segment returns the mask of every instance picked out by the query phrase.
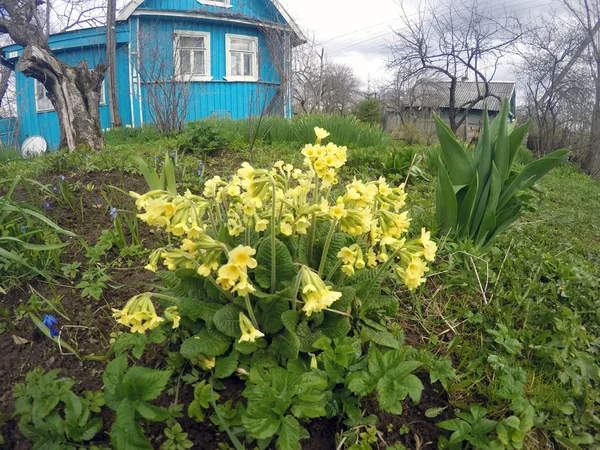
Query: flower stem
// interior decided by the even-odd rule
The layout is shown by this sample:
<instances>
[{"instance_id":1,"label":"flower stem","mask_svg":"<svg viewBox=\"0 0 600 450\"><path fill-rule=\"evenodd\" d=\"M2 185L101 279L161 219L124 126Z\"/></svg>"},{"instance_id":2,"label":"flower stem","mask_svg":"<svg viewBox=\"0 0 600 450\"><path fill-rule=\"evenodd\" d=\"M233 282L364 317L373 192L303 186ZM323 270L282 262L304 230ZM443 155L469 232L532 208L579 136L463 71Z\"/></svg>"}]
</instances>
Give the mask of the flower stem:
<instances>
[{"instance_id":1,"label":"flower stem","mask_svg":"<svg viewBox=\"0 0 600 450\"><path fill-rule=\"evenodd\" d=\"M271 274L270 293L274 295L276 288L277 277L276 262L276 224L275 219L277 211L276 196L276 184L274 179L270 174L269 178L272 186L272 204L271 231Z\"/></svg>"},{"instance_id":2,"label":"flower stem","mask_svg":"<svg viewBox=\"0 0 600 450\"><path fill-rule=\"evenodd\" d=\"M256 318L254 314L253 308L248 295L246 295L245 298L246 307L250 318L254 326L254 327L258 329L258 324Z\"/></svg>"},{"instance_id":3,"label":"flower stem","mask_svg":"<svg viewBox=\"0 0 600 450\"><path fill-rule=\"evenodd\" d=\"M375 284L379 279L384 272L389 269L389 268L395 260L398 255L399 255L402 250L398 249L382 264L376 274L371 281L368 288L366 292L368 293L374 288Z\"/></svg>"},{"instance_id":4,"label":"flower stem","mask_svg":"<svg viewBox=\"0 0 600 450\"><path fill-rule=\"evenodd\" d=\"M297 299L300 288L300 286L302 279L302 269L298 272L297 276L296 281L294 288L293 295L293 310L296 311L297 309L298 299Z\"/></svg>"},{"instance_id":5,"label":"flower stem","mask_svg":"<svg viewBox=\"0 0 600 450\"><path fill-rule=\"evenodd\" d=\"M317 217L316 213L312 213L311 224L309 236L307 240L307 259L310 265L312 261L313 248L316 231L316 221ZM315 172L314 187L313 204L317 206L319 199L319 179L317 174Z\"/></svg>"},{"instance_id":6,"label":"flower stem","mask_svg":"<svg viewBox=\"0 0 600 450\"><path fill-rule=\"evenodd\" d=\"M338 219L334 218L331 224L325 243L323 250L319 267L318 272L319 277L322 277L324 271L327 258L333 235L337 226L337 220Z\"/></svg>"}]
</instances>

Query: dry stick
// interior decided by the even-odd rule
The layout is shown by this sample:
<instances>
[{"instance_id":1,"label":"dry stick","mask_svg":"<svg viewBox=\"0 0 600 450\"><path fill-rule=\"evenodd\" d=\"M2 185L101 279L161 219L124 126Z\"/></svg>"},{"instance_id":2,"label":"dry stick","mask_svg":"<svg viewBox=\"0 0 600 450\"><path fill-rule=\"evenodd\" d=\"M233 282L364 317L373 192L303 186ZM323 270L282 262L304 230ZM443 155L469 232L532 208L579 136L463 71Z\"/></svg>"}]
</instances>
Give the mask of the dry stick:
<instances>
[{"instance_id":1,"label":"dry stick","mask_svg":"<svg viewBox=\"0 0 600 450\"><path fill-rule=\"evenodd\" d=\"M405 179L404 184L406 186L410 177L412 170L418 155L415 153L413 156L413 158L409 167L407 175Z\"/></svg>"},{"instance_id":2,"label":"dry stick","mask_svg":"<svg viewBox=\"0 0 600 450\"><path fill-rule=\"evenodd\" d=\"M347 439L347 436L344 436L342 440L340 442L337 448L335 449L337 450L341 450L343 448L344 444Z\"/></svg>"},{"instance_id":3,"label":"dry stick","mask_svg":"<svg viewBox=\"0 0 600 450\"><path fill-rule=\"evenodd\" d=\"M472 263L481 292L483 296L483 299L484 305L487 305L488 303L486 295L477 270L476 266L474 262L473 257L470 257L470 259Z\"/></svg>"},{"instance_id":4,"label":"dry stick","mask_svg":"<svg viewBox=\"0 0 600 450\"><path fill-rule=\"evenodd\" d=\"M502 271L509 254L511 247L513 243L513 239L511 239L507 250L504 258L501 264L496 280L496 284L498 283L501 277ZM493 292L490 298L490 303L492 302L493 298L494 298L495 292Z\"/></svg>"}]
</instances>

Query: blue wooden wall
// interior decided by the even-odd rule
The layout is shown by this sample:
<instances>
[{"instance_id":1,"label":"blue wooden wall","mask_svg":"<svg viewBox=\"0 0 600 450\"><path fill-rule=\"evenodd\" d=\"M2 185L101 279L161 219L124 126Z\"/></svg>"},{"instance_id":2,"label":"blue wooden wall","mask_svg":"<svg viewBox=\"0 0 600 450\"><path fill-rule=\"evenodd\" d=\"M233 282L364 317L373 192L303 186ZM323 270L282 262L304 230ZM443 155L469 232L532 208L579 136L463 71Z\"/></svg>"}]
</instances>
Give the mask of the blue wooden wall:
<instances>
[{"instance_id":1,"label":"blue wooden wall","mask_svg":"<svg viewBox=\"0 0 600 450\"><path fill-rule=\"evenodd\" d=\"M236 119L245 118L252 114L258 114L271 99L279 85L279 76L273 66L271 57L267 49L264 36L255 27L214 21L161 18L140 18L140 52L143 61L160 55L168 66L169 76L174 76L173 57L174 50L172 35L175 30L190 30L210 33L211 56L210 54L212 81L188 83L187 89L190 97L186 120L191 121L212 116L226 116ZM260 82L229 82L225 80L226 72L226 33L258 37L259 47L258 53L260 64ZM142 106L144 123L152 122L151 113L147 106ZM142 103L146 104L148 87L142 82Z\"/></svg>"}]
</instances>

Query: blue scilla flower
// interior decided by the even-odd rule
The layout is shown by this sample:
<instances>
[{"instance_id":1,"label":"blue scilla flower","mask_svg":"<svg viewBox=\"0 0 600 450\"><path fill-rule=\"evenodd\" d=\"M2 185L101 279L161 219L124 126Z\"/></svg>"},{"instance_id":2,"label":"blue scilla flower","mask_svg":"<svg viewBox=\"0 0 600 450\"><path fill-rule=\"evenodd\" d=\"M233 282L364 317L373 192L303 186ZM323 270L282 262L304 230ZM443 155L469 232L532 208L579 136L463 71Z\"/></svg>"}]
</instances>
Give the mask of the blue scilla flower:
<instances>
[{"instance_id":1,"label":"blue scilla flower","mask_svg":"<svg viewBox=\"0 0 600 450\"><path fill-rule=\"evenodd\" d=\"M51 208L51 204L50 203L46 203L45 208L47 210Z\"/></svg>"},{"instance_id":2,"label":"blue scilla flower","mask_svg":"<svg viewBox=\"0 0 600 450\"><path fill-rule=\"evenodd\" d=\"M201 168L205 167L204 166L203 162L199 162L199 167Z\"/></svg>"},{"instance_id":3,"label":"blue scilla flower","mask_svg":"<svg viewBox=\"0 0 600 450\"><path fill-rule=\"evenodd\" d=\"M58 190L59 189L55 186L52 188L53 192L57 192Z\"/></svg>"},{"instance_id":4,"label":"blue scilla flower","mask_svg":"<svg viewBox=\"0 0 600 450\"><path fill-rule=\"evenodd\" d=\"M202 175L202 171L201 170L197 170L196 174L198 175L196 176L201 176Z\"/></svg>"},{"instance_id":5,"label":"blue scilla flower","mask_svg":"<svg viewBox=\"0 0 600 450\"><path fill-rule=\"evenodd\" d=\"M23 225L20 227L21 231L21 232L25 232L26 231L26 227Z\"/></svg>"},{"instance_id":6,"label":"blue scilla flower","mask_svg":"<svg viewBox=\"0 0 600 450\"><path fill-rule=\"evenodd\" d=\"M63 182L65 180L65 176L63 175L62 174L60 178Z\"/></svg>"},{"instance_id":7,"label":"blue scilla flower","mask_svg":"<svg viewBox=\"0 0 600 450\"><path fill-rule=\"evenodd\" d=\"M158 155L154 155L154 159L157 160L159 159L159 156Z\"/></svg>"},{"instance_id":8,"label":"blue scilla flower","mask_svg":"<svg viewBox=\"0 0 600 450\"><path fill-rule=\"evenodd\" d=\"M179 166L178 162L177 164L176 162L175 167L178 168Z\"/></svg>"},{"instance_id":9,"label":"blue scilla flower","mask_svg":"<svg viewBox=\"0 0 600 450\"><path fill-rule=\"evenodd\" d=\"M43 316L42 325L48 328L50 332L51 337L56 337L59 335L59 331L55 328L58 324L58 321L54 316L47 314Z\"/></svg>"},{"instance_id":10,"label":"blue scilla flower","mask_svg":"<svg viewBox=\"0 0 600 450\"><path fill-rule=\"evenodd\" d=\"M109 215L113 218L111 219L116 219L117 217L117 211L116 207L112 207L109 212Z\"/></svg>"},{"instance_id":11,"label":"blue scilla flower","mask_svg":"<svg viewBox=\"0 0 600 450\"><path fill-rule=\"evenodd\" d=\"M175 158L176 156L176 154L175 153L171 153L170 157L171 155L171 158Z\"/></svg>"}]
</instances>

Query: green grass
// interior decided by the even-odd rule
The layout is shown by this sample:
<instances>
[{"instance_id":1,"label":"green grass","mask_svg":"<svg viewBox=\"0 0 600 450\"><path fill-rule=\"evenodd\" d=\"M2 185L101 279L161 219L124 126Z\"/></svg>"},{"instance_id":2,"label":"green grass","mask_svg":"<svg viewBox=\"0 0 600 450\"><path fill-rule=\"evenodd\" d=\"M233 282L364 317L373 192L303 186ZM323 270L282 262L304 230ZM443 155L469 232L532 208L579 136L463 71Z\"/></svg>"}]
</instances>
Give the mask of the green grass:
<instances>
[{"instance_id":1,"label":"green grass","mask_svg":"<svg viewBox=\"0 0 600 450\"><path fill-rule=\"evenodd\" d=\"M474 250L468 244L454 243L441 236L439 257L426 286L411 294L404 290L395 292L401 307L399 315L393 319L403 327L407 342L451 359L459 377L450 389L448 409L453 413L475 403L485 406L494 420L509 416L524 403L530 402L536 410L536 434L528 439L526 449L542 448L561 436L584 448L598 448L585 442L600 442L600 415L596 412L600 404L600 296L600 185L569 163L557 168L540 181L544 191L535 207L484 251ZM343 180L359 177L373 179L383 174L382 160L390 144L388 136L377 129L358 125L353 120L328 117L269 119L263 121L253 158L257 167L267 167L279 159L301 165L300 149L304 143L314 141L313 126L321 126L332 133L331 142L349 146L348 163L341 173ZM116 170L135 173L131 155L141 155L157 166L165 152L172 152L176 143L175 136L160 136L152 127L139 130L116 130L106 133L107 151L95 154L59 152L31 160L0 164L0 179L20 174L31 177L44 172L64 172ZM407 188L413 231L424 227L435 230L435 181L438 147L415 146L416 151L426 156L421 166L433 181L411 180ZM248 149L248 121L217 120L213 122L232 144L232 149L208 156L206 175L228 175L250 156ZM193 154L177 155L178 170L185 186L197 192L201 189L201 181L195 174L201 158ZM516 160L520 165L531 161L531 154L522 148ZM508 330L503 340L497 337L502 325Z\"/></svg>"}]
</instances>

